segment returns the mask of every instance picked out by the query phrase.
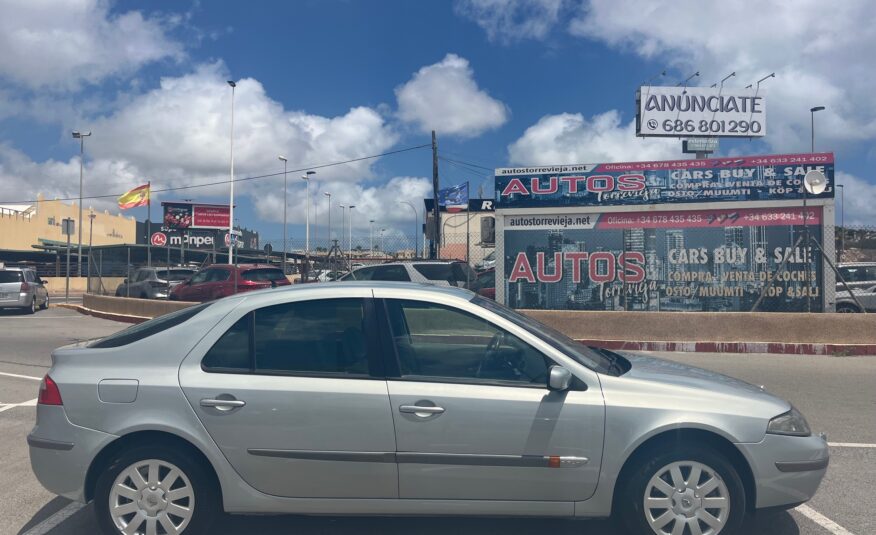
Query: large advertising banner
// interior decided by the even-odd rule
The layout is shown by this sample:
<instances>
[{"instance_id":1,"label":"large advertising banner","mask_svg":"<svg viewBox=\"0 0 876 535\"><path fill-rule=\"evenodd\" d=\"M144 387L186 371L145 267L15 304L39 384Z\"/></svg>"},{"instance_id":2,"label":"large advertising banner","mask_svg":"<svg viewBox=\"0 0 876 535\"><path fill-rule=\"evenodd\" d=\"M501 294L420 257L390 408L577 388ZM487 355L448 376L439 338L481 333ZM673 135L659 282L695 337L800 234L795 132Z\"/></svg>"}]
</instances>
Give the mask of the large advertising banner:
<instances>
[{"instance_id":1,"label":"large advertising banner","mask_svg":"<svg viewBox=\"0 0 876 535\"><path fill-rule=\"evenodd\" d=\"M523 208L609 206L744 201L800 200L804 197L803 178L808 171L817 170L823 172L828 182L825 191L817 196L809 194L809 198L834 198L834 158L832 153L801 154L664 161L590 164L505 168L495 169L496 209Z\"/></svg>"},{"instance_id":2,"label":"large advertising banner","mask_svg":"<svg viewBox=\"0 0 876 535\"><path fill-rule=\"evenodd\" d=\"M688 137L704 136L717 137L763 137L766 133L766 102L763 93L756 89L730 89L719 87L655 86L642 86L637 93L637 136Z\"/></svg>"},{"instance_id":3,"label":"large advertising banner","mask_svg":"<svg viewBox=\"0 0 876 535\"><path fill-rule=\"evenodd\" d=\"M228 205L214 205L166 202L162 202L164 212L163 221L163 228L167 230L190 229L228 229L230 221L230 209Z\"/></svg>"},{"instance_id":4,"label":"large advertising banner","mask_svg":"<svg viewBox=\"0 0 876 535\"><path fill-rule=\"evenodd\" d=\"M504 293L506 303L513 308L587 310L709 311L748 311L766 289L759 311L822 311L822 264L816 250L805 247L802 238L807 230L815 241L822 242L822 207L796 207L647 212L602 213L563 215L504 215ZM776 277L780 264L786 268Z\"/></svg>"}]
</instances>

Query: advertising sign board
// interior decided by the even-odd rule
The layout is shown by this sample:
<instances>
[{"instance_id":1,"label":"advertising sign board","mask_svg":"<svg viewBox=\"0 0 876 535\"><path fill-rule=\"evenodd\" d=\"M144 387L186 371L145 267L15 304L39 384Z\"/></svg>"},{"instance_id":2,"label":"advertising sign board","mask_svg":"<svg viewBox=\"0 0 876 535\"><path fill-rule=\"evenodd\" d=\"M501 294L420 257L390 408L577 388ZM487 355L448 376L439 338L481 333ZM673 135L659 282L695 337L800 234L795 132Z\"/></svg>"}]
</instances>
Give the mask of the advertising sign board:
<instances>
[{"instance_id":1,"label":"advertising sign board","mask_svg":"<svg viewBox=\"0 0 876 535\"><path fill-rule=\"evenodd\" d=\"M230 216L230 209L228 205L215 205L169 202L162 202L164 212L163 227L169 229L228 229Z\"/></svg>"},{"instance_id":2,"label":"advertising sign board","mask_svg":"<svg viewBox=\"0 0 876 535\"><path fill-rule=\"evenodd\" d=\"M759 311L805 311L809 295L813 312L822 310L823 265L816 251L797 244L804 231L804 213L802 207L758 208L653 212L584 213L571 215L504 215L504 294L506 303L515 308L601 310L686 311L748 311L766 287L770 286ZM807 208L805 218L813 239L821 241L823 215L821 206ZM786 269L776 276L777 268L786 260Z\"/></svg>"},{"instance_id":3,"label":"advertising sign board","mask_svg":"<svg viewBox=\"0 0 876 535\"><path fill-rule=\"evenodd\" d=\"M637 136L650 137L763 137L766 133L766 102L763 94L754 89L738 89L672 86L642 86L637 93Z\"/></svg>"},{"instance_id":4,"label":"advertising sign board","mask_svg":"<svg viewBox=\"0 0 876 535\"><path fill-rule=\"evenodd\" d=\"M809 198L834 198L834 158L832 153L816 153L665 161L565 165L534 167L500 168L495 173L496 208L525 208L591 206L614 206L727 201L767 201L803 199L803 178L809 170L820 170L828 180L826 190L818 195L808 194Z\"/></svg>"}]
</instances>

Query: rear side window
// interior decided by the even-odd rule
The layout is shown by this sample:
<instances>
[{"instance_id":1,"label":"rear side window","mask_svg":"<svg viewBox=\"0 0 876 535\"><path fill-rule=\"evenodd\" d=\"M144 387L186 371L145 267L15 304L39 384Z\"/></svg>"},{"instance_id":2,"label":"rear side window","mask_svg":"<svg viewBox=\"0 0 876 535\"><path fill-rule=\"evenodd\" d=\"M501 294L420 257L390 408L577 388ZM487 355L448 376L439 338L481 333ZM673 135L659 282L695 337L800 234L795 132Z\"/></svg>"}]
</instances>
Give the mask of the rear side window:
<instances>
[{"instance_id":1,"label":"rear side window","mask_svg":"<svg viewBox=\"0 0 876 535\"><path fill-rule=\"evenodd\" d=\"M210 304L203 304L190 307L167 314L125 329L119 332L98 340L88 345L93 348L108 348L124 346L153 335L178 325L192 318L206 308Z\"/></svg>"},{"instance_id":2,"label":"rear side window","mask_svg":"<svg viewBox=\"0 0 876 535\"><path fill-rule=\"evenodd\" d=\"M326 299L288 303L261 308L246 315L227 331L205 355L201 366L208 371L264 374L367 376L369 372L364 309L364 302L360 299Z\"/></svg>"},{"instance_id":3,"label":"rear side window","mask_svg":"<svg viewBox=\"0 0 876 535\"><path fill-rule=\"evenodd\" d=\"M414 269L429 280L437 280L446 281L451 283L456 281L451 264L414 264Z\"/></svg>"},{"instance_id":4,"label":"rear side window","mask_svg":"<svg viewBox=\"0 0 876 535\"><path fill-rule=\"evenodd\" d=\"M0 283L7 283L22 282L22 272L18 271L0 271Z\"/></svg>"},{"instance_id":5,"label":"rear side window","mask_svg":"<svg viewBox=\"0 0 876 535\"><path fill-rule=\"evenodd\" d=\"M252 269L254 270L249 270L242 273L241 278L248 281L265 282L281 280L285 279L285 277L280 269Z\"/></svg>"},{"instance_id":6,"label":"rear side window","mask_svg":"<svg viewBox=\"0 0 876 535\"><path fill-rule=\"evenodd\" d=\"M405 268L399 265L386 265L384 266L379 266L374 268L374 273L370 280L387 281L395 281L408 282L411 280Z\"/></svg>"}]
</instances>

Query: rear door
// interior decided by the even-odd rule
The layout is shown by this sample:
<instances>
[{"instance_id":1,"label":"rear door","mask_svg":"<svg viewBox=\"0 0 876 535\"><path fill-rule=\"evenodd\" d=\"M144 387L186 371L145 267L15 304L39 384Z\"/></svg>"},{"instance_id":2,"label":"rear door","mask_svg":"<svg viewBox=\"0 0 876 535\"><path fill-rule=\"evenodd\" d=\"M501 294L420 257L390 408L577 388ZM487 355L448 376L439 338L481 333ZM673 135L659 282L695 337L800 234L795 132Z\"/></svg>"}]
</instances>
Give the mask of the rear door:
<instances>
[{"instance_id":1,"label":"rear door","mask_svg":"<svg viewBox=\"0 0 876 535\"><path fill-rule=\"evenodd\" d=\"M546 387L548 368L556 362L507 329L478 318L475 305L469 311L435 303L410 300L385 299L387 330L391 335L387 382L395 424L400 498L423 499L586 501L595 491L600 470L604 432L604 405L597 375L580 373L576 387L564 392L553 392Z\"/></svg>"},{"instance_id":2,"label":"rear door","mask_svg":"<svg viewBox=\"0 0 876 535\"><path fill-rule=\"evenodd\" d=\"M0 306L5 302L9 304L18 304L19 298L19 294L23 280L23 275L21 271L15 270L0 270Z\"/></svg>"},{"instance_id":3,"label":"rear door","mask_svg":"<svg viewBox=\"0 0 876 535\"><path fill-rule=\"evenodd\" d=\"M278 297L273 304L245 313L232 313L211 331L182 364L179 380L186 396L217 445L240 476L255 489L277 496L305 498L397 498L398 479L395 459L395 436L375 326L366 312L372 307L371 290L352 288L344 298L284 302L288 297Z\"/></svg>"}]
</instances>

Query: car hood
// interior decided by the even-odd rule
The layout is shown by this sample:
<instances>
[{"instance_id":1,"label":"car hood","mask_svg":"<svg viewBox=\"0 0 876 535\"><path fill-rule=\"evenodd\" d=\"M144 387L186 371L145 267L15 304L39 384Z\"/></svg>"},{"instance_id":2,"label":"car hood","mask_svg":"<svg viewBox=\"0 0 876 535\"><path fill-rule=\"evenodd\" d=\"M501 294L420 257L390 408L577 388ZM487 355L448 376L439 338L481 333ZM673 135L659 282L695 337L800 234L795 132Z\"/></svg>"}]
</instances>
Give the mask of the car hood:
<instances>
[{"instance_id":1,"label":"car hood","mask_svg":"<svg viewBox=\"0 0 876 535\"><path fill-rule=\"evenodd\" d=\"M728 396L741 398L749 402L762 402L771 408L767 409L778 414L790 409L790 403L768 392L764 389L741 380L715 372L671 361L628 353L620 353L631 363L631 368L622 378L648 382L668 387L699 391L697 395L724 397Z\"/></svg>"}]
</instances>

